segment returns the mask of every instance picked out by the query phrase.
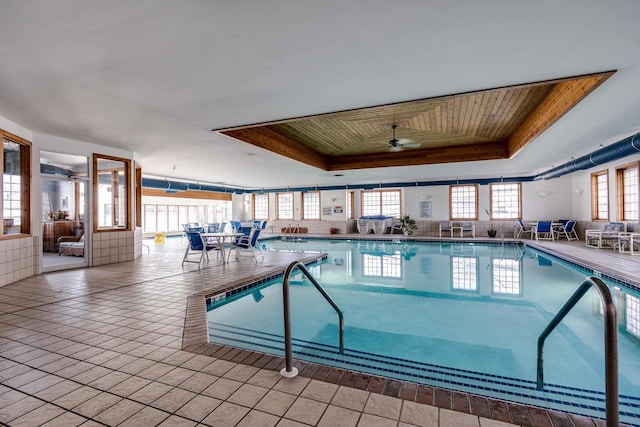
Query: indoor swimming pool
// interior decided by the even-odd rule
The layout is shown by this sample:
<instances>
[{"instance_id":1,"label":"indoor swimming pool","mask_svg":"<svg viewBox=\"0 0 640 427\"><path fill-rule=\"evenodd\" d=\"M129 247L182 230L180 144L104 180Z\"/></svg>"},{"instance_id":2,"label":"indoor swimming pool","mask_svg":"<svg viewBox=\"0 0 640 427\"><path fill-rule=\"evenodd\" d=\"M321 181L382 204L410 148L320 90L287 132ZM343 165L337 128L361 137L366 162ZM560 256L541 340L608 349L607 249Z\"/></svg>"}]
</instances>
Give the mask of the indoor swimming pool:
<instances>
[{"instance_id":1,"label":"indoor swimming pool","mask_svg":"<svg viewBox=\"0 0 640 427\"><path fill-rule=\"evenodd\" d=\"M395 241L346 241L312 240L293 242L274 240L264 243L264 250L307 251L327 254L326 261L307 267L344 313L344 353L339 352L338 315L300 272L293 273L291 284L291 322L294 358L356 371L596 417L604 418L604 380L603 311L597 291L590 290L549 337L545 347L545 386L543 392L536 389L536 348L538 336L564 303L586 277L592 274L538 251L514 244L418 243ZM208 304L209 341L277 355L284 355L283 335L282 277L233 296L219 295ZM618 318L620 408L621 422L640 426L640 293L621 284L608 282L617 306Z\"/></svg>"}]
</instances>

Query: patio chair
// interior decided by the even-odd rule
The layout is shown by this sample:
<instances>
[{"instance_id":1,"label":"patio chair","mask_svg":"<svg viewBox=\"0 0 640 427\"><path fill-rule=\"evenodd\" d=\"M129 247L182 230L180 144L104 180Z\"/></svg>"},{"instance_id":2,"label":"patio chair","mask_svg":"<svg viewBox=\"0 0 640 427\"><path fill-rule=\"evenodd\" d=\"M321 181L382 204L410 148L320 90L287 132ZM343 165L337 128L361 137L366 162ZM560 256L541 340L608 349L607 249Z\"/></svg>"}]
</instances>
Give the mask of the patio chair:
<instances>
[{"instance_id":1,"label":"patio chair","mask_svg":"<svg viewBox=\"0 0 640 427\"><path fill-rule=\"evenodd\" d=\"M518 219L516 238L519 239L525 234L529 234L529 238L533 238L534 227L532 226L526 226L522 220Z\"/></svg>"},{"instance_id":2,"label":"patio chair","mask_svg":"<svg viewBox=\"0 0 640 427\"><path fill-rule=\"evenodd\" d=\"M217 245L211 245L207 244L200 233L195 231L187 231L186 235L189 241L188 245L183 258L182 265L183 267L185 262L197 263L199 269L205 257L206 257L208 261L208 251L213 249L217 249ZM195 255L199 255L197 261L189 258L189 257Z\"/></svg>"},{"instance_id":3,"label":"patio chair","mask_svg":"<svg viewBox=\"0 0 640 427\"><path fill-rule=\"evenodd\" d=\"M640 233L624 232L619 233L618 240L618 249L620 253L628 253L632 255L640 255Z\"/></svg>"},{"instance_id":4,"label":"patio chair","mask_svg":"<svg viewBox=\"0 0 640 427\"><path fill-rule=\"evenodd\" d=\"M460 224L461 230L461 237L463 236L465 232L470 232L472 235L472 237L475 237L475 224L472 222L463 222Z\"/></svg>"},{"instance_id":5,"label":"patio chair","mask_svg":"<svg viewBox=\"0 0 640 427\"><path fill-rule=\"evenodd\" d=\"M569 220L563 225L555 229L556 239L565 238L569 241L574 240L579 240L575 227L576 221L574 220Z\"/></svg>"},{"instance_id":6,"label":"patio chair","mask_svg":"<svg viewBox=\"0 0 640 427\"><path fill-rule=\"evenodd\" d=\"M226 224L228 223L224 222L221 222L218 229L220 231L217 231L222 233L225 232Z\"/></svg>"},{"instance_id":7,"label":"patio chair","mask_svg":"<svg viewBox=\"0 0 640 427\"><path fill-rule=\"evenodd\" d=\"M533 231L536 240L555 240L555 235L554 231L552 227L552 221L538 221Z\"/></svg>"},{"instance_id":8,"label":"patio chair","mask_svg":"<svg viewBox=\"0 0 640 427\"><path fill-rule=\"evenodd\" d=\"M261 229L255 229L249 226L249 235L242 235L233 243L229 249L227 257L227 263L233 249L236 251L236 260L240 252L251 252L257 262L259 254L264 260L264 255L263 255L258 243L258 239Z\"/></svg>"},{"instance_id":9,"label":"patio chair","mask_svg":"<svg viewBox=\"0 0 640 427\"><path fill-rule=\"evenodd\" d=\"M451 238L452 236L453 238L453 229L451 221L441 221L439 224L439 236L442 237L442 232L448 232Z\"/></svg>"},{"instance_id":10,"label":"patio chair","mask_svg":"<svg viewBox=\"0 0 640 427\"><path fill-rule=\"evenodd\" d=\"M216 223L211 223L213 224L209 224L207 230L208 233L217 233L219 228L219 225Z\"/></svg>"}]
</instances>

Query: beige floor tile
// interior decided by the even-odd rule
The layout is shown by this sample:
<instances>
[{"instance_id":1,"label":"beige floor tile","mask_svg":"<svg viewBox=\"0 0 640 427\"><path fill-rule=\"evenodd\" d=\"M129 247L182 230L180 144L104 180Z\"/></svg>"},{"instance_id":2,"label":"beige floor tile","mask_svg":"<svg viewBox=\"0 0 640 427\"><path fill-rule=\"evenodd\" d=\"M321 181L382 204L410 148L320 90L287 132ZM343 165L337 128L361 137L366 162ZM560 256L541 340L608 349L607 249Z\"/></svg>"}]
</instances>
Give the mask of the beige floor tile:
<instances>
[{"instance_id":1,"label":"beige floor tile","mask_svg":"<svg viewBox=\"0 0 640 427\"><path fill-rule=\"evenodd\" d=\"M238 364L226 373L223 376L223 377L234 380L243 382L247 382L250 378L258 372L258 368L250 366Z\"/></svg>"},{"instance_id":2,"label":"beige floor tile","mask_svg":"<svg viewBox=\"0 0 640 427\"><path fill-rule=\"evenodd\" d=\"M205 367L209 365L216 360L214 358L202 355L195 355L195 357L190 358L180 365L182 368L189 369L197 371L201 371Z\"/></svg>"},{"instance_id":3,"label":"beige floor tile","mask_svg":"<svg viewBox=\"0 0 640 427\"><path fill-rule=\"evenodd\" d=\"M257 410L279 416L283 416L291 406L296 399L296 396L274 390L270 390L258 403L255 407Z\"/></svg>"},{"instance_id":4,"label":"beige floor tile","mask_svg":"<svg viewBox=\"0 0 640 427\"><path fill-rule=\"evenodd\" d=\"M114 426L118 425L146 407L144 405L127 399L124 399L95 416L94 419L105 424Z\"/></svg>"},{"instance_id":5,"label":"beige floor tile","mask_svg":"<svg viewBox=\"0 0 640 427\"><path fill-rule=\"evenodd\" d=\"M331 402L334 405L357 411L363 411L370 393L362 390L340 386L336 392Z\"/></svg>"},{"instance_id":6,"label":"beige floor tile","mask_svg":"<svg viewBox=\"0 0 640 427\"><path fill-rule=\"evenodd\" d=\"M195 393L200 393L207 388L217 381L219 377L205 373L198 372L179 384L179 387L191 391Z\"/></svg>"},{"instance_id":7,"label":"beige floor tile","mask_svg":"<svg viewBox=\"0 0 640 427\"><path fill-rule=\"evenodd\" d=\"M87 386L77 388L66 394L54 400L53 403L62 407L69 410L91 399L100 394L100 390Z\"/></svg>"},{"instance_id":8,"label":"beige floor tile","mask_svg":"<svg viewBox=\"0 0 640 427\"><path fill-rule=\"evenodd\" d=\"M237 427L273 427L279 422L280 418L271 414L266 413L255 410L251 410L237 425Z\"/></svg>"},{"instance_id":9,"label":"beige floor tile","mask_svg":"<svg viewBox=\"0 0 640 427\"><path fill-rule=\"evenodd\" d=\"M156 362L152 360L141 358L121 367L117 370L133 375L135 375L144 370L154 365Z\"/></svg>"},{"instance_id":10,"label":"beige floor tile","mask_svg":"<svg viewBox=\"0 0 640 427\"><path fill-rule=\"evenodd\" d=\"M119 402L123 398L112 394L103 392L73 408L73 411L88 418L92 418Z\"/></svg>"},{"instance_id":11,"label":"beige floor tile","mask_svg":"<svg viewBox=\"0 0 640 427\"><path fill-rule=\"evenodd\" d=\"M489 419L480 417L479 420L480 427L513 427L517 425L509 423L508 423L496 420Z\"/></svg>"},{"instance_id":12,"label":"beige floor tile","mask_svg":"<svg viewBox=\"0 0 640 427\"><path fill-rule=\"evenodd\" d=\"M32 382L47 375L48 373L28 368L28 370L7 380L3 381L3 384L13 388L19 388L24 385Z\"/></svg>"},{"instance_id":13,"label":"beige floor tile","mask_svg":"<svg viewBox=\"0 0 640 427\"><path fill-rule=\"evenodd\" d=\"M177 386L183 382L187 381L188 379L194 375L194 371L178 367L177 367L156 380L160 382L175 386Z\"/></svg>"},{"instance_id":14,"label":"beige floor tile","mask_svg":"<svg viewBox=\"0 0 640 427\"><path fill-rule=\"evenodd\" d=\"M361 414L360 412L332 405L328 406L318 424L318 427L356 427Z\"/></svg>"},{"instance_id":15,"label":"beige floor tile","mask_svg":"<svg viewBox=\"0 0 640 427\"><path fill-rule=\"evenodd\" d=\"M146 404L149 404L169 392L173 387L168 385L156 382L152 382L129 396L130 399Z\"/></svg>"},{"instance_id":16,"label":"beige floor tile","mask_svg":"<svg viewBox=\"0 0 640 427\"><path fill-rule=\"evenodd\" d=\"M154 381L163 376L174 369L176 368L172 365L159 362L142 371L141 371L136 375L153 381Z\"/></svg>"},{"instance_id":17,"label":"beige floor tile","mask_svg":"<svg viewBox=\"0 0 640 427\"><path fill-rule=\"evenodd\" d=\"M45 402L44 402L32 397L28 396L9 405L5 406L0 409L0 422L9 424L13 420L36 409L41 406L45 405Z\"/></svg>"},{"instance_id":18,"label":"beige floor tile","mask_svg":"<svg viewBox=\"0 0 640 427\"><path fill-rule=\"evenodd\" d=\"M150 380L135 376L133 376L108 389L109 392L117 395L123 397L128 397L152 382Z\"/></svg>"},{"instance_id":19,"label":"beige floor tile","mask_svg":"<svg viewBox=\"0 0 640 427\"><path fill-rule=\"evenodd\" d=\"M332 399L338 389L339 386L334 384L322 382L321 381L311 380L305 388L301 394L301 396L327 403L331 402Z\"/></svg>"},{"instance_id":20,"label":"beige floor tile","mask_svg":"<svg viewBox=\"0 0 640 427\"><path fill-rule=\"evenodd\" d=\"M201 393L208 396L223 400L225 400L244 384L237 381L230 380L225 378L219 378L219 379Z\"/></svg>"},{"instance_id":21,"label":"beige floor tile","mask_svg":"<svg viewBox=\"0 0 640 427\"><path fill-rule=\"evenodd\" d=\"M65 380L63 378L50 374L46 374L46 375L36 380L26 384L20 387L20 390L26 393L30 394L34 394L45 389L60 383Z\"/></svg>"},{"instance_id":22,"label":"beige floor tile","mask_svg":"<svg viewBox=\"0 0 640 427\"><path fill-rule=\"evenodd\" d=\"M87 384L90 386L104 391L108 390L118 384L132 377L132 375L125 373L116 371L112 371L112 372L108 374L96 379Z\"/></svg>"},{"instance_id":23,"label":"beige floor tile","mask_svg":"<svg viewBox=\"0 0 640 427\"><path fill-rule=\"evenodd\" d=\"M209 426L220 427L230 427L234 426L249 412L249 408L227 402L224 402L216 408L212 413L203 420L203 423Z\"/></svg>"},{"instance_id":24,"label":"beige floor tile","mask_svg":"<svg viewBox=\"0 0 640 427\"><path fill-rule=\"evenodd\" d=\"M382 417L399 420L402 403L400 399L378 394L370 394L364 409L364 412Z\"/></svg>"},{"instance_id":25,"label":"beige floor tile","mask_svg":"<svg viewBox=\"0 0 640 427\"><path fill-rule=\"evenodd\" d=\"M196 421L201 421L206 417L222 403L222 401L214 398L202 395L197 395L179 409L176 413L176 415Z\"/></svg>"},{"instance_id":26,"label":"beige floor tile","mask_svg":"<svg viewBox=\"0 0 640 427\"><path fill-rule=\"evenodd\" d=\"M310 379L298 376L293 378L284 378L283 376L273 388L273 389L284 392L296 395L300 395L304 389L310 381Z\"/></svg>"},{"instance_id":27,"label":"beige floor tile","mask_svg":"<svg viewBox=\"0 0 640 427\"><path fill-rule=\"evenodd\" d=\"M10 424L14 427L19 427L23 426L25 427L40 426L57 417L65 412L65 410L57 406L50 404L45 404L23 415L16 419L13 419Z\"/></svg>"},{"instance_id":28,"label":"beige floor tile","mask_svg":"<svg viewBox=\"0 0 640 427\"><path fill-rule=\"evenodd\" d=\"M238 364L222 360L215 360L215 361L203 368L202 367L202 371L214 375L219 376L223 376L229 371L234 368Z\"/></svg>"},{"instance_id":29,"label":"beige floor tile","mask_svg":"<svg viewBox=\"0 0 640 427\"><path fill-rule=\"evenodd\" d=\"M82 387L81 385L70 380L64 380L56 384L40 391L34 392L34 395L41 399L51 402L58 398L75 390Z\"/></svg>"},{"instance_id":30,"label":"beige floor tile","mask_svg":"<svg viewBox=\"0 0 640 427\"><path fill-rule=\"evenodd\" d=\"M190 400L196 396L196 394L188 391L177 388L173 388L168 392L155 401L151 403L152 406L167 412L173 413Z\"/></svg>"},{"instance_id":31,"label":"beige floor tile","mask_svg":"<svg viewBox=\"0 0 640 427\"><path fill-rule=\"evenodd\" d=\"M72 412L67 411L62 414L42 425L42 427L73 427L78 426L82 424L87 421L87 418L81 416Z\"/></svg>"},{"instance_id":32,"label":"beige floor tile","mask_svg":"<svg viewBox=\"0 0 640 427\"><path fill-rule=\"evenodd\" d=\"M78 374L71 378L71 380L75 381L80 383L87 384L113 372L113 371L107 368L100 366L94 366L94 367Z\"/></svg>"},{"instance_id":33,"label":"beige floor tile","mask_svg":"<svg viewBox=\"0 0 640 427\"><path fill-rule=\"evenodd\" d=\"M438 417L439 415L438 408L431 406L404 400L402 404L400 419L401 422L423 427L438 427Z\"/></svg>"},{"instance_id":34,"label":"beige floor tile","mask_svg":"<svg viewBox=\"0 0 640 427\"><path fill-rule=\"evenodd\" d=\"M245 406L251 408L257 404L265 395L268 391L268 389L262 387L256 386L249 384L244 384L230 396L226 400L229 402Z\"/></svg>"},{"instance_id":35,"label":"beige floor tile","mask_svg":"<svg viewBox=\"0 0 640 427\"><path fill-rule=\"evenodd\" d=\"M282 418L275 427L308 427L308 424L301 423L293 420L285 419L287 418ZM338 427L340 426L335 426Z\"/></svg>"},{"instance_id":36,"label":"beige floor tile","mask_svg":"<svg viewBox=\"0 0 640 427\"><path fill-rule=\"evenodd\" d=\"M247 381L247 383L267 388L271 388L282 378L280 374L274 370L270 370L260 369Z\"/></svg>"},{"instance_id":37,"label":"beige floor tile","mask_svg":"<svg viewBox=\"0 0 640 427\"><path fill-rule=\"evenodd\" d=\"M172 415L164 420L162 423L158 424L158 427L194 427L199 424L197 422L187 419L174 415ZM131 427L137 427L141 425L139 424L137 425L131 425ZM123 427L126 425L123 423Z\"/></svg>"},{"instance_id":38,"label":"beige floor tile","mask_svg":"<svg viewBox=\"0 0 640 427\"><path fill-rule=\"evenodd\" d=\"M380 417L375 415L363 413L361 416L359 421L357 425L359 427L396 427L398 423L396 421L386 418Z\"/></svg>"},{"instance_id":39,"label":"beige floor tile","mask_svg":"<svg viewBox=\"0 0 640 427\"><path fill-rule=\"evenodd\" d=\"M439 411L440 415L439 422L439 427L479 427L479 417L472 415L441 408Z\"/></svg>"},{"instance_id":40,"label":"beige floor tile","mask_svg":"<svg viewBox=\"0 0 640 427\"><path fill-rule=\"evenodd\" d=\"M315 425L320 419L328 405L324 403L302 397L298 397L285 414L285 417L300 422Z\"/></svg>"}]
</instances>

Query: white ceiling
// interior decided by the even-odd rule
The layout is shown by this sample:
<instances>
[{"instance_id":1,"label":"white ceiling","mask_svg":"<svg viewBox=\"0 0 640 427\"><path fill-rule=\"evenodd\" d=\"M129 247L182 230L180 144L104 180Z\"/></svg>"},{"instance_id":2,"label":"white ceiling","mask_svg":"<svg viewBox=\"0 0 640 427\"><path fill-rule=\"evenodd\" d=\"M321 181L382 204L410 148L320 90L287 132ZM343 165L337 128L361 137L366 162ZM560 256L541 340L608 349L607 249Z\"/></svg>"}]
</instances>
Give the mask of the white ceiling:
<instances>
[{"instance_id":1,"label":"white ceiling","mask_svg":"<svg viewBox=\"0 0 640 427\"><path fill-rule=\"evenodd\" d=\"M533 175L640 130L640 0L564 0L524 1L502 0L412 1L353 0L327 1L283 0L248 1L156 0L0 0L0 115L37 133L132 150L141 159L144 174L251 188L308 185L332 185L443 179ZM240 125L613 70L619 71L511 160L345 171L343 178L210 131Z\"/></svg>"}]
</instances>

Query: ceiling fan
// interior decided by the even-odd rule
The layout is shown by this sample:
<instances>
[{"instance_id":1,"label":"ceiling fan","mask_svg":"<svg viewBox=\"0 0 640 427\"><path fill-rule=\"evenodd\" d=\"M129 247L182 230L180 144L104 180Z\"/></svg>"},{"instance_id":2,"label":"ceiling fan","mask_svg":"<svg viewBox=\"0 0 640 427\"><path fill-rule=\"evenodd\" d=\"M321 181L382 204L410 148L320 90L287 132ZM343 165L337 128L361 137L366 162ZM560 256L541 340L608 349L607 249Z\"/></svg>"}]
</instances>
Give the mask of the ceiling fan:
<instances>
[{"instance_id":1,"label":"ceiling fan","mask_svg":"<svg viewBox=\"0 0 640 427\"><path fill-rule=\"evenodd\" d=\"M417 148L421 146L421 144L410 139L403 138L399 139L396 138L396 131L397 125L392 125L393 135L392 139L388 141L388 146L389 144L390 150L388 151L394 152L401 151L406 148Z\"/></svg>"}]
</instances>

